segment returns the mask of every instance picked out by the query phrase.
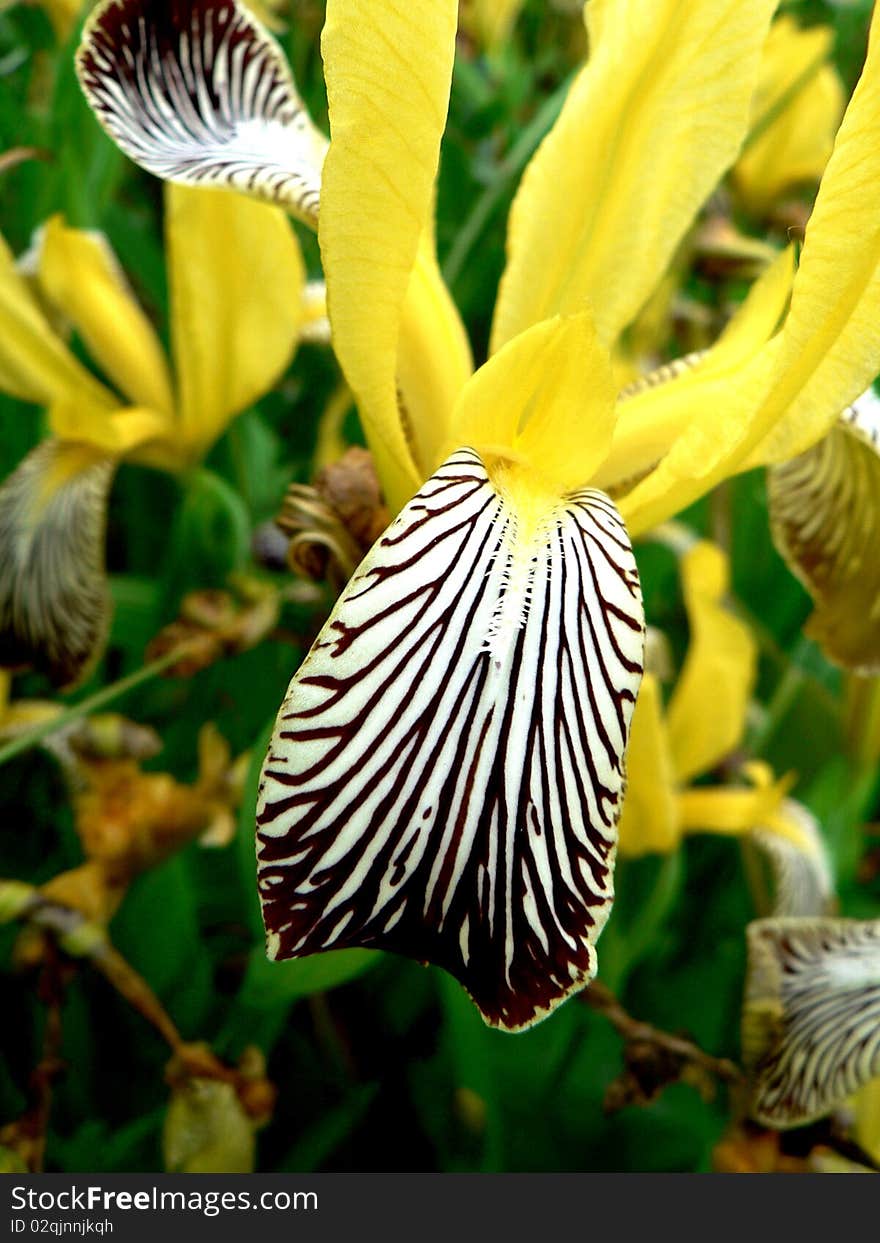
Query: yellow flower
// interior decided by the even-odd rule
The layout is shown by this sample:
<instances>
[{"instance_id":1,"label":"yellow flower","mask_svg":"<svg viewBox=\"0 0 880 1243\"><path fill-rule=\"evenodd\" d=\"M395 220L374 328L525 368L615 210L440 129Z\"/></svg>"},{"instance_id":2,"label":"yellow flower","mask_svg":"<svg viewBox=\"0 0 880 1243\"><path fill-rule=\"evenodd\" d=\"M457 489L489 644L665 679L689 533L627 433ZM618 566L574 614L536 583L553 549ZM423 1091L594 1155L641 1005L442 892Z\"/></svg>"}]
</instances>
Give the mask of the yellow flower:
<instances>
[{"instance_id":1,"label":"yellow flower","mask_svg":"<svg viewBox=\"0 0 880 1243\"><path fill-rule=\"evenodd\" d=\"M356 945L379 946L440 964L461 979L489 1023L511 1030L530 1025L587 982L596 970L595 943L610 909L626 740L641 673L643 621L635 562L613 494L632 536L675 513L735 471L802 452L822 436L880 366L877 318L880 223L864 219L864 188L880 170L873 134L880 116L876 38L824 177L796 278L788 251L757 282L740 313L705 358L631 397L619 396L611 358L621 334L654 291L697 211L740 151L775 0L592 0L586 9L592 55L524 176L514 203L488 361L472 376L459 322L435 271L431 216L455 47L455 0L329 0L322 43L332 139L320 177L319 234L334 348L355 399L391 507L401 513L355 574L289 690L267 758L258 815L261 896L272 958ZM243 10L198 0L176 25L133 0L98 10L79 60L80 78L102 122L130 155L164 176L204 175L269 193L294 183L298 137L308 129L277 48ZM181 59L196 40L212 91L187 90ZM163 117L182 108L211 141L186 140ZM246 83L229 75L233 42L248 49L252 71Z\"/></svg>"},{"instance_id":2,"label":"yellow flower","mask_svg":"<svg viewBox=\"0 0 880 1243\"><path fill-rule=\"evenodd\" d=\"M732 182L738 198L753 215L761 217L786 193L819 180L830 156L845 104L844 89L830 58L834 35L832 28L820 25L803 29L787 14L774 22L766 43L750 119L750 135L732 171Z\"/></svg>"},{"instance_id":3,"label":"yellow flower","mask_svg":"<svg viewBox=\"0 0 880 1243\"><path fill-rule=\"evenodd\" d=\"M101 235L70 228L57 215L46 224L27 266L34 269L33 279L23 275L0 238L0 390L47 408L52 437L33 450L0 489L0 529L4 550L0 563L0 659L6 666L32 662L63 684L79 678L100 649L108 616L103 553L106 502L116 464L124 459L179 473L194 467L234 417L266 391L286 366L295 348L303 314L304 268L290 223L279 210L229 196L172 185L165 196L172 361L167 360L153 326L135 300L112 251ZM57 316L73 326L107 383L101 381L76 358L52 325Z\"/></svg>"},{"instance_id":4,"label":"yellow flower","mask_svg":"<svg viewBox=\"0 0 880 1243\"><path fill-rule=\"evenodd\" d=\"M676 850L687 833L708 832L745 838L759 847L772 873L772 910L774 914L825 914L834 891L831 870L819 825L804 806L786 797L792 778L775 779L768 765L754 761L739 764L736 783L690 785L733 756L743 740L758 654L749 628L724 605L729 586L729 567L724 553L710 542L691 542L681 555L681 576L690 629L690 643L682 670L668 705L664 706L658 678L651 670L645 672L634 715L627 755L627 788L619 828L619 847L624 857Z\"/></svg>"},{"instance_id":5,"label":"yellow flower","mask_svg":"<svg viewBox=\"0 0 880 1243\"><path fill-rule=\"evenodd\" d=\"M461 6L460 17L460 24L477 42L481 47L490 52L501 46L510 36L523 5L523 0L464 0Z\"/></svg>"}]
</instances>

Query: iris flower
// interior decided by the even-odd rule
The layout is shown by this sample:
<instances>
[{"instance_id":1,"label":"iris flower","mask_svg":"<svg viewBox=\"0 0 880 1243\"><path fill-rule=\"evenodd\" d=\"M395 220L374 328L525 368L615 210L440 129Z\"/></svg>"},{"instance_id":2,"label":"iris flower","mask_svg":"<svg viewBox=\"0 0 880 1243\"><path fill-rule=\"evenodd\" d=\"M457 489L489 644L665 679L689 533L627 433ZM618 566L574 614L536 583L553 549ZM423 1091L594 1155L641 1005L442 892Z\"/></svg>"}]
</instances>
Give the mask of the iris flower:
<instances>
[{"instance_id":1,"label":"iris flower","mask_svg":"<svg viewBox=\"0 0 880 1243\"><path fill-rule=\"evenodd\" d=\"M845 98L842 84L830 57L834 39L833 29L819 25L801 29L789 14L776 19L766 42L750 118L750 132L744 150L734 166L731 178L739 202L755 217L764 217L785 194L820 180L833 147L834 138L844 110Z\"/></svg>"},{"instance_id":2,"label":"iris flower","mask_svg":"<svg viewBox=\"0 0 880 1243\"><path fill-rule=\"evenodd\" d=\"M672 367L668 381L620 398L610 362L615 343L659 281L695 214L740 150L775 0L594 0L585 7L592 53L523 179L514 203L488 361L469 376L457 320L433 267L432 205L455 53L456 0L329 0L322 43L332 140L322 167L307 172L310 129L279 51L263 28L227 0L174 0L163 6L112 0L92 18L79 59L80 80L101 122L129 154L161 175L198 178L296 201L312 186L335 352L355 399L395 520L358 569L288 690L265 765L258 809L259 879L270 957L283 958L361 944L438 963L460 979L489 1023L508 1030L528 1027L589 981L596 969L595 942L610 912L627 734L641 675L643 616L630 541L739 470L801 452L822 436L880 366L877 312L880 219L865 213L865 191L879 171L880 39L875 38L823 180L796 276L788 251L763 276L724 335L697 367Z\"/></svg>"},{"instance_id":3,"label":"iris flower","mask_svg":"<svg viewBox=\"0 0 880 1243\"><path fill-rule=\"evenodd\" d=\"M759 1121L778 1129L802 1125L824 1115L880 1076L880 921L804 916L756 920L747 930L748 972L743 1013L743 1056L752 1078L752 1113Z\"/></svg>"},{"instance_id":4,"label":"iris flower","mask_svg":"<svg viewBox=\"0 0 880 1243\"><path fill-rule=\"evenodd\" d=\"M182 474L194 467L236 414L268 390L293 354L303 316L304 267L290 223L281 211L230 196L176 186L168 188L165 214L172 360L168 360L152 324L135 299L105 238L70 227L58 216L46 223L28 264L35 276L25 276L0 238L0 390L47 410L52 436L38 445L0 488L0 664L35 664L60 684L78 680L100 649L109 617L103 549L107 499L116 467L123 459ZM79 361L54 326L57 320L73 326L106 383ZM261 296L251 296L256 281Z\"/></svg>"}]
</instances>

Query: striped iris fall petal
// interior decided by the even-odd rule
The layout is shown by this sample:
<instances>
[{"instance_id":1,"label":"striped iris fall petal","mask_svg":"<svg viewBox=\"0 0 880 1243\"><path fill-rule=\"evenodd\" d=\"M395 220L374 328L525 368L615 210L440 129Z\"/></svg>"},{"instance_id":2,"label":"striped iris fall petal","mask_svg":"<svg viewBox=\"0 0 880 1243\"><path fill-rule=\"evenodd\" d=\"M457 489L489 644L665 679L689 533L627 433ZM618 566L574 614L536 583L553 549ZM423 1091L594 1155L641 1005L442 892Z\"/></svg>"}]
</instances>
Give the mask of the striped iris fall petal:
<instances>
[{"instance_id":1,"label":"striped iris fall petal","mask_svg":"<svg viewBox=\"0 0 880 1243\"><path fill-rule=\"evenodd\" d=\"M0 487L0 667L31 665L47 673L54 683L67 686L82 679L98 655L109 624L111 606L104 568L104 540L107 500L116 466L114 458L83 445L51 439L37 446Z\"/></svg>"},{"instance_id":2,"label":"striped iris fall petal","mask_svg":"<svg viewBox=\"0 0 880 1243\"><path fill-rule=\"evenodd\" d=\"M227 0L105 0L89 18L77 57L77 73L86 98L109 135L132 160L159 177L188 184L232 188L284 207L312 226L316 225L326 139L313 125L298 94L284 56L273 38L245 8Z\"/></svg>"},{"instance_id":3,"label":"striped iris fall petal","mask_svg":"<svg viewBox=\"0 0 880 1243\"><path fill-rule=\"evenodd\" d=\"M596 970L595 943L610 911L627 733L642 671L643 614L636 566L624 527L610 499L595 490L580 491L547 507L537 521L524 521L472 449L454 452L406 506L357 571L288 690L265 761L258 810L259 883L270 958L281 959L352 946L378 947L442 966L462 982L489 1024L509 1030L528 1027L590 981Z\"/></svg>"},{"instance_id":4,"label":"striped iris fall petal","mask_svg":"<svg viewBox=\"0 0 880 1243\"><path fill-rule=\"evenodd\" d=\"M778 1129L802 1125L826 1114L870 1080L880 1075L880 920L796 917L757 920L747 929L748 969L743 1017L743 1056L752 1081L751 1112L758 1121Z\"/></svg>"},{"instance_id":5,"label":"striped iris fall petal","mask_svg":"<svg viewBox=\"0 0 880 1243\"><path fill-rule=\"evenodd\" d=\"M773 539L783 558L809 592L816 607L805 628L832 661L856 672L871 676L880 672L880 564L876 555L880 540L880 398L870 389L843 413L836 426L809 450L768 470L768 495Z\"/></svg>"}]
</instances>

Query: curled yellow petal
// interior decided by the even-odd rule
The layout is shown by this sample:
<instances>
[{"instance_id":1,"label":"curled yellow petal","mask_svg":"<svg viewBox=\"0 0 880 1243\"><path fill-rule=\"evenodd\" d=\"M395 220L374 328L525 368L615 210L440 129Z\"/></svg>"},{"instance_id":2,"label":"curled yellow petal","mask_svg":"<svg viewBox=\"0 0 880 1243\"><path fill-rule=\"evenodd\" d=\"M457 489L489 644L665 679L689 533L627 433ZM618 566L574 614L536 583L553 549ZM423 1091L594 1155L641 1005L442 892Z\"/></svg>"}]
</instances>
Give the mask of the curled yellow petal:
<instances>
[{"instance_id":1,"label":"curled yellow petal","mask_svg":"<svg viewBox=\"0 0 880 1243\"><path fill-rule=\"evenodd\" d=\"M624 5L594 0L587 6L591 57L572 87L561 114L525 172L511 212L507 262L491 336L494 350L528 326L558 313L572 313L592 304L601 341L610 345L654 290L695 213L736 155L744 134L762 46L777 0L727 0L683 6L678 0L632 0Z\"/></svg>"},{"instance_id":2,"label":"curled yellow petal","mask_svg":"<svg viewBox=\"0 0 880 1243\"><path fill-rule=\"evenodd\" d=\"M165 225L169 270L172 345L178 382L179 436L182 452L197 460L221 434L233 417L268 391L288 364L296 348L303 311L302 294L306 272L292 225L281 209L231 194L171 184L165 188Z\"/></svg>"},{"instance_id":3,"label":"curled yellow petal","mask_svg":"<svg viewBox=\"0 0 880 1243\"><path fill-rule=\"evenodd\" d=\"M590 483L597 466L607 453L613 429L615 388L610 357L599 341L588 313L557 318L535 325L511 341L485 363L463 389L453 419L453 440L476 447L485 459L494 455L525 461L563 493Z\"/></svg>"},{"instance_id":4,"label":"curled yellow petal","mask_svg":"<svg viewBox=\"0 0 880 1243\"><path fill-rule=\"evenodd\" d=\"M15 259L0 236L0 388L14 397L40 404L48 404L57 397L66 396L99 403L110 409L117 404L116 399L79 363L53 330L24 279L16 269Z\"/></svg>"},{"instance_id":5,"label":"curled yellow petal","mask_svg":"<svg viewBox=\"0 0 880 1243\"><path fill-rule=\"evenodd\" d=\"M684 665L669 704L668 718L670 742L677 778L682 783L712 768L740 742L745 728L746 713L755 677L757 650L749 628L726 607L725 598L729 590L730 565L721 548L703 540L687 552L681 560L681 577L690 628L690 640Z\"/></svg>"},{"instance_id":6,"label":"curled yellow petal","mask_svg":"<svg viewBox=\"0 0 880 1243\"><path fill-rule=\"evenodd\" d=\"M694 787L680 793L678 805L682 830L689 832L705 832L722 835L741 836L750 833L775 812L781 799L783 787L776 785L768 787Z\"/></svg>"},{"instance_id":7,"label":"curled yellow petal","mask_svg":"<svg viewBox=\"0 0 880 1243\"><path fill-rule=\"evenodd\" d=\"M794 249L789 246L760 276L714 346L703 354L679 359L646 376L640 384L622 393L611 451L594 480L599 487L630 491L648 472L655 471L632 496L624 496L620 503L632 531L641 531L677 511L677 502L679 490L698 493L692 483L715 458L723 455L724 445L738 434L737 418L742 404L747 371L761 357L760 385L766 380L762 351L781 323L788 306L795 274ZM741 403L731 410L731 397ZM649 517L641 518L639 510L647 511Z\"/></svg>"},{"instance_id":8,"label":"curled yellow petal","mask_svg":"<svg viewBox=\"0 0 880 1243\"><path fill-rule=\"evenodd\" d=\"M61 440L90 447L98 452L120 457L130 455L152 441L168 439L168 418L151 409L139 407L124 407L108 412L97 406L90 407L82 403L63 401L54 402L49 411L49 421L52 432Z\"/></svg>"},{"instance_id":9,"label":"curled yellow petal","mask_svg":"<svg viewBox=\"0 0 880 1243\"><path fill-rule=\"evenodd\" d=\"M805 628L832 661L860 674L880 674L880 566L876 552L880 546L880 399L869 389L819 442L804 453L768 470L768 498L773 539L781 555L809 592L816 607Z\"/></svg>"},{"instance_id":10,"label":"curled yellow petal","mask_svg":"<svg viewBox=\"0 0 880 1243\"><path fill-rule=\"evenodd\" d=\"M322 42L331 129L331 146L324 166L319 231L336 355L357 401L369 443L391 507L398 508L418 487L419 477L397 408L397 360L403 310L423 231L429 227L440 145L448 105L457 21L455 0L391 0L379 7L367 0L329 0Z\"/></svg>"},{"instance_id":11,"label":"curled yellow petal","mask_svg":"<svg viewBox=\"0 0 880 1243\"><path fill-rule=\"evenodd\" d=\"M627 784L619 830L619 849L624 856L636 856L652 852L667 853L677 848L681 840L675 776L659 684L654 675L645 672L632 720L626 763Z\"/></svg>"},{"instance_id":12,"label":"curled yellow petal","mask_svg":"<svg viewBox=\"0 0 880 1243\"><path fill-rule=\"evenodd\" d=\"M39 281L48 299L71 320L92 356L121 392L135 404L148 406L170 417L173 405L171 382L163 350L153 327L136 301L109 245L102 236L66 226L61 217L55 216L45 225L39 250Z\"/></svg>"}]
</instances>

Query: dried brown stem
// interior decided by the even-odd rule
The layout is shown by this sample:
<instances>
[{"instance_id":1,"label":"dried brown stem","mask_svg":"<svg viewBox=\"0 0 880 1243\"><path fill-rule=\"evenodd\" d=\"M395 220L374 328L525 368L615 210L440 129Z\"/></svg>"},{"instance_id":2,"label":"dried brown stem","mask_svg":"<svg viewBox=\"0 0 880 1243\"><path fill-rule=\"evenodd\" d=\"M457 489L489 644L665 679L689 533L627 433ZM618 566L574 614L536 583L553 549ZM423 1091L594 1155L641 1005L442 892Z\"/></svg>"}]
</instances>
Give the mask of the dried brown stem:
<instances>
[{"instance_id":1,"label":"dried brown stem","mask_svg":"<svg viewBox=\"0 0 880 1243\"><path fill-rule=\"evenodd\" d=\"M579 995L586 1004L606 1017L625 1042L626 1072L609 1088L605 1108L611 1111L627 1104L644 1104L654 1099L666 1085L679 1081L689 1082L707 1096L711 1095L715 1078L738 1088L745 1079L742 1071L734 1062L710 1055L688 1038L667 1032L632 1017L604 984L594 981Z\"/></svg>"}]
</instances>

